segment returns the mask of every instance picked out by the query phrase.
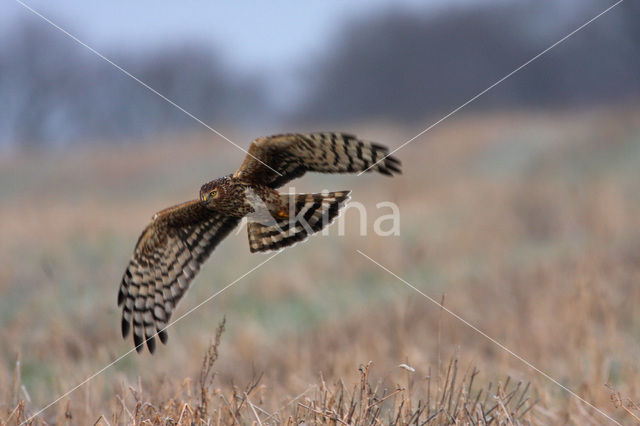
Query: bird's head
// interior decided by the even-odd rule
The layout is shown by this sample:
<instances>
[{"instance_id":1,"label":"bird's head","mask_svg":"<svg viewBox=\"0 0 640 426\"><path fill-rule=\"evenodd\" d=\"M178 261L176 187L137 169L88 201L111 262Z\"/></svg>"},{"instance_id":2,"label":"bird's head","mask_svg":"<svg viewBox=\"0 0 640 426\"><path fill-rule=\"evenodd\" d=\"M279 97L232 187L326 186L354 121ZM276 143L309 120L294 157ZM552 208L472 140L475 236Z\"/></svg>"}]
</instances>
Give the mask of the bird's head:
<instances>
[{"instance_id":1,"label":"bird's head","mask_svg":"<svg viewBox=\"0 0 640 426\"><path fill-rule=\"evenodd\" d=\"M202 185L200 192L200 201L205 205L211 204L211 203L216 201L225 196L225 192L226 184L229 182L224 178L220 178Z\"/></svg>"},{"instance_id":2,"label":"bird's head","mask_svg":"<svg viewBox=\"0 0 640 426\"><path fill-rule=\"evenodd\" d=\"M204 184L200 190L200 200L203 204L207 205L211 203L220 197L222 189L217 185L215 181Z\"/></svg>"}]
</instances>

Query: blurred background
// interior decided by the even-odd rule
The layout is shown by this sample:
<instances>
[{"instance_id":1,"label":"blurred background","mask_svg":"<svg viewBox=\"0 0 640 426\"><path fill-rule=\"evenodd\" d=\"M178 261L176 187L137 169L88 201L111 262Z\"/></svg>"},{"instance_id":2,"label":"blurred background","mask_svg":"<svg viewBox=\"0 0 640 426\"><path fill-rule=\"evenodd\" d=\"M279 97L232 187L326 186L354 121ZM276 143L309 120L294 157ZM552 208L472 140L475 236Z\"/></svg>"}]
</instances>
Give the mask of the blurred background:
<instances>
[{"instance_id":1,"label":"blurred background","mask_svg":"<svg viewBox=\"0 0 640 426\"><path fill-rule=\"evenodd\" d=\"M131 355L43 414L42 420L94 422L102 415L114 420L119 406L135 402L128 385L157 406L171 396L188 404L185 381L197 378L202 358L220 320L226 313L227 325L216 366L216 395L225 395L263 372L259 400L267 412L300 417L282 405L304 391L314 392L326 383L357 381L357 366L373 361L373 376L391 390L398 382L411 391L407 400L420 400L425 378L445 368L450 357L480 370L483 384L511 377L531 383L539 403L526 414L532 423L603 421L602 417L469 329L356 253L360 249L439 301L446 292L444 304L622 422L632 418L611 401L607 383L636 402L640 392L640 317L635 313L640 302L640 193L637 186L640 164L640 2L627 0L396 154L405 163L402 177L308 176L295 183L297 192L351 188L368 210L367 236L360 235L358 214L346 212L347 236L338 237L336 230L287 251L171 329L169 345L154 355ZM119 313L115 306L118 283L140 231L155 211L196 196L201 183L235 170L245 154L15 1L0 4L0 357L0 419L8 419L22 400L26 414L32 413L131 347L119 337ZM347 131L395 148L612 4L603 0L519 1L514 0L259 2L95 2L30 0L26 4L245 149L255 137L281 132L326 130ZM248 253L244 229L219 246L177 311L183 313L266 258ZM401 235L384 238L372 233L380 201L394 201L401 210ZM413 376L396 366L401 362L413 366Z\"/></svg>"},{"instance_id":2,"label":"blurred background","mask_svg":"<svg viewBox=\"0 0 640 426\"><path fill-rule=\"evenodd\" d=\"M419 127L454 108L604 9L606 1L461 1L449 2L404 0L398 3L380 0L302 4L283 1L268 4L240 3L194 3L188 6L161 1L152 8L141 2L112 2L101 5L72 0L61 5L33 0L31 6L199 118L214 126L235 126L258 133L300 127L302 123L350 123L363 120L385 120ZM55 29L14 1L3 4L0 88L5 104L0 123L0 139L5 147L50 146L136 140L170 132L203 131L199 124ZM472 106L470 110L528 107L540 108L597 105L612 101L634 100L640 91L640 44L637 2L629 1L569 42L565 43Z\"/></svg>"}]
</instances>

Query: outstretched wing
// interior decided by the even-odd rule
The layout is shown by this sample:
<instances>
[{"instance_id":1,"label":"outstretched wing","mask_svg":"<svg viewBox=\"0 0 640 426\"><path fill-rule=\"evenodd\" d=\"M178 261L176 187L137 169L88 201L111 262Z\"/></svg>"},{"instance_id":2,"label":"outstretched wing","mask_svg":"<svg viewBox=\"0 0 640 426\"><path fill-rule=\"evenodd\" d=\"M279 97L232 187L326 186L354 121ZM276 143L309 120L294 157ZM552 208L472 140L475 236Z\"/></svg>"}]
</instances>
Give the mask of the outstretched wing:
<instances>
[{"instance_id":1,"label":"outstretched wing","mask_svg":"<svg viewBox=\"0 0 640 426\"><path fill-rule=\"evenodd\" d=\"M374 170L389 176L400 172L400 161L392 156L385 157L390 151L384 146L361 140L352 135L341 133L328 133L288 134L259 138L253 142L241 167L235 172L234 177L249 183L266 185L272 188L279 187L309 171L328 173L349 173Z\"/></svg>"},{"instance_id":2,"label":"outstretched wing","mask_svg":"<svg viewBox=\"0 0 640 426\"><path fill-rule=\"evenodd\" d=\"M199 200L193 200L164 210L156 214L139 238L132 257L122 279L118 296L118 306L122 306L122 336L126 338L132 326L134 343L138 352L142 352L144 340L152 354L156 346L154 336L157 333L163 343L167 341L166 327L176 305L188 288L190 283L218 243L228 235L239 224L240 219L219 214L202 206Z\"/></svg>"}]
</instances>

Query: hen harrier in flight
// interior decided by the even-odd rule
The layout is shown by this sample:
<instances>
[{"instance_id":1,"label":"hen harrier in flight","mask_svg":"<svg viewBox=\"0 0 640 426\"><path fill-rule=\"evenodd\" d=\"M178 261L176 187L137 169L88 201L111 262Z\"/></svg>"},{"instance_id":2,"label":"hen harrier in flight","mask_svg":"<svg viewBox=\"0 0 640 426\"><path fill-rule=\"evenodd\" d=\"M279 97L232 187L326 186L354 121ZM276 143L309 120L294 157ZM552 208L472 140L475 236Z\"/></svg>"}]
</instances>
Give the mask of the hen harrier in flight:
<instances>
[{"instance_id":1,"label":"hen harrier in flight","mask_svg":"<svg viewBox=\"0 0 640 426\"><path fill-rule=\"evenodd\" d=\"M309 134L288 134L257 138L253 142L243 163L235 173L204 184L200 190L199 199L185 202L158 212L141 234L121 282L118 297L118 306L122 306L121 327L123 338L127 337L133 324L133 340L138 352L142 352L145 340L150 352L154 352L156 331L162 343L166 343L168 336L165 329L175 307L186 291L190 283L219 242L225 238L246 215L250 219L247 226L250 252L262 252L281 249L299 242L328 225L339 213L348 200L350 191L309 194L281 194L274 190L308 171L327 173L349 173L374 170L389 176L400 172L400 161L389 155L386 147L361 140L352 135L340 133L313 133Z\"/></svg>"}]
</instances>

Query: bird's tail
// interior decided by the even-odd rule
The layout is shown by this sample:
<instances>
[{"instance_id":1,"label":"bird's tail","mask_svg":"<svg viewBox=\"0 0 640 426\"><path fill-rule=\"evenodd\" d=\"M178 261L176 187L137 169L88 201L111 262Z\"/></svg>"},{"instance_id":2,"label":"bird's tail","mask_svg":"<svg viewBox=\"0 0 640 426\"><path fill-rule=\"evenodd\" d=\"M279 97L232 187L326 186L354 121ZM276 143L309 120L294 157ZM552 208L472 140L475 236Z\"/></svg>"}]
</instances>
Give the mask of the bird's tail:
<instances>
[{"instance_id":1,"label":"bird's tail","mask_svg":"<svg viewBox=\"0 0 640 426\"><path fill-rule=\"evenodd\" d=\"M282 194L283 205L288 206L287 210L277 214L270 223L248 222L248 229L250 252L262 252L276 250L295 244L308 238L308 236L321 230L339 216L341 210L349 199L350 190L337 192L306 194Z\"/></svg>"}]
</instances>

